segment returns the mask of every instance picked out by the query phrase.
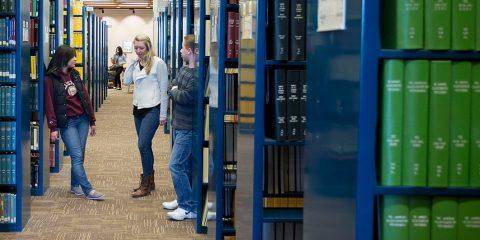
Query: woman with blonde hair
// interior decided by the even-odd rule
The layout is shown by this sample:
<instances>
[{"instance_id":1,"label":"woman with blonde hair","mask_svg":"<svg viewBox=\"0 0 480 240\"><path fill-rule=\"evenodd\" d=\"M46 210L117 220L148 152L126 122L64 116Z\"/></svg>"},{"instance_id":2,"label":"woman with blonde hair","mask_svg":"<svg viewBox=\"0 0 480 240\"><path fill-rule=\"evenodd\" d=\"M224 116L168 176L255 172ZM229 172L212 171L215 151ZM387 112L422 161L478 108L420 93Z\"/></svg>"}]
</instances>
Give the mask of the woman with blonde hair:
<instances>
[{"instance_id":1,"label":"woman with blonde hair","mask_svg":"<svg viewBox=\"0 0 480 240\"><path fill-rule=\"evenodd\" d=\"M152 150L152 140L160 123L163 126L166 122L166 118L168 99L167 91L168 85L168 76L167 67L164 61L154 55L151 39L147 36L142 34L136 36L133 41L136 58L130 61L126 70L124 80L124 85L134 84L133 107L134 122L138 138L138 146L140 153L143 172L140 177L140 186L134 189L131 195L134 198L142 197L149 195L152 190L155 190L154 175L154 158Z\"/></svg>"}]
</instances>

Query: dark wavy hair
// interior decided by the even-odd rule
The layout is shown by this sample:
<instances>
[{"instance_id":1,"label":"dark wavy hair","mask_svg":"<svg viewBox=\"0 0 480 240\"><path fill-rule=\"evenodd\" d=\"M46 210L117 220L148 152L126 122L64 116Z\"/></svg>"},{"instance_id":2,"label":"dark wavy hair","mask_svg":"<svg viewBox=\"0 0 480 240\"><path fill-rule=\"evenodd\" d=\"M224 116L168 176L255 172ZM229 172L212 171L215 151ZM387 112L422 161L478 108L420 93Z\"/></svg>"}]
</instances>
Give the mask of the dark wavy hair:
<instances>
[{"instance_id":1,"label":"dark wavy hair","mask_svg":"<svg viewBox=\"0 0 480 240\"><path fill-rule=\"evenodd\" d=\"M116 54L120 56L123 55L123 49L119 46L117 46L116 50L119 52Z\"/></svg>"},{"instance_id":2,"label":"dark wavy hair","mask_svg":"<svg viewBox=\"0 0 480 240\"><path fill-rule=\"evenodd\" d=\"M76 54L75 49L69 46L65 45L61 45L56 49L48 66L46 73L46 75L59 75L63 68L67 67L69 60L70 60L77 55Z\"/></svg>"}]
</instances>

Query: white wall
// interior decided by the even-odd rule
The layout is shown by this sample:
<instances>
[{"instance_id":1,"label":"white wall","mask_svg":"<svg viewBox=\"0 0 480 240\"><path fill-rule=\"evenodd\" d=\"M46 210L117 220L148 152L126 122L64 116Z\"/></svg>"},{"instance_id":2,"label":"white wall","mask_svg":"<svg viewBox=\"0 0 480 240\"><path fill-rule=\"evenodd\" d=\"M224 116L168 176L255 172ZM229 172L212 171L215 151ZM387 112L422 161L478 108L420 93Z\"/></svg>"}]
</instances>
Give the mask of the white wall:
<instances>
[{"instance_id":1,"label":"white wall","mask_svg":"<svg viewBox=\"0 0 480 240\"><path fill-rule=\"evenodd\" d=\"M105 20L109 26L108 33L108 45L109 57L113 56L117 46L123 46L123 41L132 41L135 36L142 33L150 37L153 42L154 49L156 49L156 37L154 36L154 32L153 11L150 9L141 10L136 8L134 15L131 10L123 9L105 9L103 14L100 9L95 9L95 14ZM127 53L127 61L136 56L132 47L132 53Z\"/></svg>"}]
</instances>

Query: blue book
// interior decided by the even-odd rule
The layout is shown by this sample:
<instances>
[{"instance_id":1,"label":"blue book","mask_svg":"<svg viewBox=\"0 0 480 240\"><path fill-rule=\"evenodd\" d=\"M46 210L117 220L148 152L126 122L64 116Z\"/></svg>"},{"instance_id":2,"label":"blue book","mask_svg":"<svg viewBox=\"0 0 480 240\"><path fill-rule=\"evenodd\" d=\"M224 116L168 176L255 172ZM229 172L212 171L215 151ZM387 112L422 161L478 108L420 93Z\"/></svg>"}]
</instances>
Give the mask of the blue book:
<instances>
[{"instance_id":1,"label":"blue book","mask_svg":"<svg viewBox=\"0 0 480 240\"><path fill-rule=\"evenodd\" d=\"M5 102L6 116L11 116L10 109L11 93L9 89L10 88L5 88L5 93L6 91L5 98Z\"/></svg>"},{"instance_id":2,"label":"blue book","mask_svg":"<svg viewBox=\"0 0 480 240\"><path fill-rule=\"evenodd\" d=\"M6 175L5 173L6 165L4 162L4 155L0 155L0 184L4 184L6 183L5 179Z\"/></svg>"},{"instance_id":3,"label":"blue book","mask_svg":"<svg viewBox=\"0 0 480 240\"><path fill-rule=\"evenodd\" d=\"M17 197L16 199L17 195L15 194L11 194L13 195L12 198L12 204L13 202L12 207L12 223L16 223L16 207Z\"/></svg>"},{"instance_id":4,"label":"blue book","mask_svg":"<svg viewBox=\"0 0 480 240\"><path fill-rule=\"evenodd\" d=\"M12 141L11 136L12 138L12 133L11 122L7 122L5 130L5 149L8 151L12 150Z\"/></svg>"},{"instance_id":5,"label":"blue book","mask_svg":"<svg viewBox=\"0 0 480 240\"><path fill-rule=\"evenodd\" d=\"M11 115L12 117L16 116L15 105L16 107L16 89L17 88L13 87L10 89L11 93L11 102L10 100L11 104L10 108Z\"/></svg>"},{"instance_id":6,"label":"blue book","mask_svg":"<svg viewBox=\"0 0 480 240\"><path fill-rule=\"evenodd\" d=\"M17 155L13 154L9 156L10 160L11 172L11 178L10 180L11 184L16 184L16 156Z\"/></svg>"},{"instance_id":7,"label":"blue book","mask_svg":"<svg viewBox=\"0 0 480 240\"><path fill-rule=\"evenodd\" d=\"M11 184L12 182L11 183L12 166L12 160L10 156L12 155L4 155L4 156L6 159L6 182L7 184Z\"/></svg>"},{"instance_id":8,"label":"blue book","mask_svg":"<svg viewBox=\"0 0 480 240\"><path fill-rule=\"evenodd\" d=\"M16 57L14 53L12 53L11 59L10 59L12 67L11 72L11 82L14 83L15 83L16 79L16 66L15 57Z\"/></svg>"},{"instance_id":9,"label":"blue book","mask_svg":"<svg viewBox=\"0 0 480 240\"><path fill-rule=\"evenodd\" d=\"M16 122L11 122L11 139L12 151L16 151Z\"/></svg>"},{"instance_id":10,"label":"blue book","mask_svg":"<svg viewBox=\"0 0 480 240\"><path fill-rule=\"evenodd\" d=\"M0 116L3 117L5 116L4 111L4 102L5 104L4 97L4 87L2 87L4 86L0 87ZM0 68L0 79L1 77L1 73L2 73ZM1 65L1 57L0 59L0 67Z\"/></svg>"},{"instance_id":11,"label":"blue book","mask_svg":"<svg viewBox=\"0 0 480 240\"><path fill-rule=\"evenodd\" d=\"M5 132L6 122L0 122L0 151L4 151L6 150L5 147Z\"/></svg>"}]
</instances>

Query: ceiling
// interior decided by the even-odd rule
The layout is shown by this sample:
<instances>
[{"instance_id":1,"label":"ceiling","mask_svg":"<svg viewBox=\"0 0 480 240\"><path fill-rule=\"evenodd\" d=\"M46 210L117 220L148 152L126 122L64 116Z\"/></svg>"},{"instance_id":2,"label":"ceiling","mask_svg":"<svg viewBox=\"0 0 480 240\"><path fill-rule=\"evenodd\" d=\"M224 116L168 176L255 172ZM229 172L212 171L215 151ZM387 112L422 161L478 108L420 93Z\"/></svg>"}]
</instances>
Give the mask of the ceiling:
<instances>
[{"instance_id":1,"label":"ceiling","mask_svg":"<svg viewBox=\"0 0 480 240\"><path fill-rule=\"evenodd\" d=\"M83 2L85 6L91 6L95 8L102 9L152 9L153 5L153 0L84 0Z\"/></svg>"}]
</instances>

